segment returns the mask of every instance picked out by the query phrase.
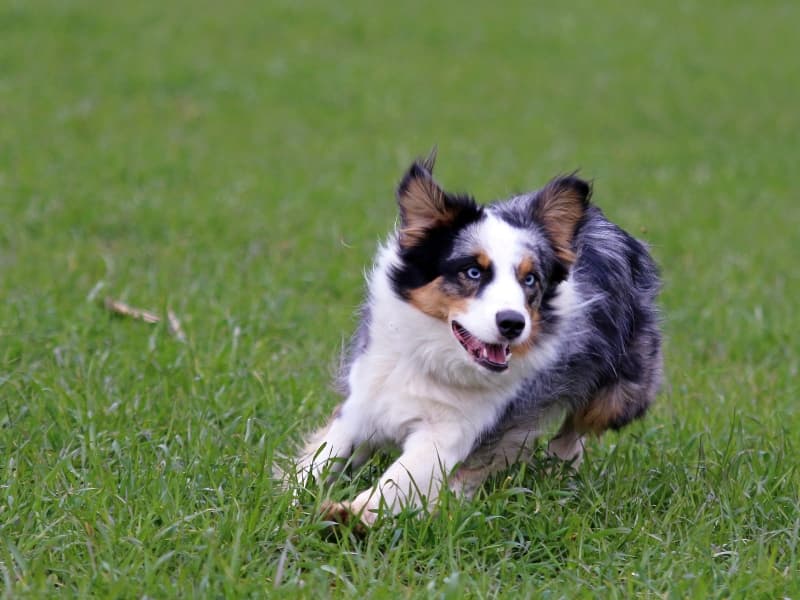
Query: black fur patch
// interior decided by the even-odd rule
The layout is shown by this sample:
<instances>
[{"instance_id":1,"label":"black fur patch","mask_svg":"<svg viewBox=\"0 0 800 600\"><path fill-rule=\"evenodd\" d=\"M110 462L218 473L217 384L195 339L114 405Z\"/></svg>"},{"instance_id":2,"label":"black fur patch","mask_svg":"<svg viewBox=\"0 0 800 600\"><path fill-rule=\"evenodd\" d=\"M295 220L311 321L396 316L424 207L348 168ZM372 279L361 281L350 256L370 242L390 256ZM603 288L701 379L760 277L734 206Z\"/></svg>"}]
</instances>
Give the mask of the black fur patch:
<instances>
[{"instance_id":1,"label":"black fur patch","mask_svg":"<svg viewBox=\"0 0 800 600\"><path fill-rule=\"evenodd\" d=\"M444 280L447 291L454 295L465 297L474 296L480 296L483 291L492 281L494 277L494 267L490 264L485 268L480 265L475 256L468 255L443 261L440 273ZM466 272L471 268L477 268L481 273L480 279L470 279Z\"/></svg>"},{"instance_id":2,"label":"black fur patch","mask_svg":"<svg viewBox=\"0 0 800 600\"><path fill-rule=\"evenodd\" d=\"M437 227L428 231L419 244L401 250L400 254L401 264L391 269L390 276L394 291L402 298L408 299L410 291L424 286L440 276L453 271L453 266L448 264L448 259L453 250L455 241L463 229L481 220L484 215L483 207L479 206L468 196L447 196L457 199L460 209L452 225L445 227Z\"/></svg>"}]
</instances>

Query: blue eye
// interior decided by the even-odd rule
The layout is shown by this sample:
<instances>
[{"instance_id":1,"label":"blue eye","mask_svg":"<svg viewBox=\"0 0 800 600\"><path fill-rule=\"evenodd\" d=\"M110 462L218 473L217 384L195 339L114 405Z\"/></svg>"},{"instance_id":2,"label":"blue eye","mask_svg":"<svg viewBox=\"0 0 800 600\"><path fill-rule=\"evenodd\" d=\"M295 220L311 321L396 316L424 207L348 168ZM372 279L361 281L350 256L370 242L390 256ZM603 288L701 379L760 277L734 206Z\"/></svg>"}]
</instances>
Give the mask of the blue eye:
<instances>
[{"instance_id":1,"label":"blue eye","mask_svg":"<svg viewBox=\"0 0 800 600\"><path fill-rule=\"evenodd\" d=\"M475 267L471 267L465 271L468 278L472 279L477 280L481 278L481 271L479 268Z\"/></svg>"},{"instance_id":2,"label":"blue eye","mask_svg":"<svg viewBox=\"0 0 800 600\"><path fill-rule=\"evenodd\" d=\"M531 273L526 276L523 281L524 285L531 287L536 283L536 279L534 275Z\"/></svg>"}]
</instances>

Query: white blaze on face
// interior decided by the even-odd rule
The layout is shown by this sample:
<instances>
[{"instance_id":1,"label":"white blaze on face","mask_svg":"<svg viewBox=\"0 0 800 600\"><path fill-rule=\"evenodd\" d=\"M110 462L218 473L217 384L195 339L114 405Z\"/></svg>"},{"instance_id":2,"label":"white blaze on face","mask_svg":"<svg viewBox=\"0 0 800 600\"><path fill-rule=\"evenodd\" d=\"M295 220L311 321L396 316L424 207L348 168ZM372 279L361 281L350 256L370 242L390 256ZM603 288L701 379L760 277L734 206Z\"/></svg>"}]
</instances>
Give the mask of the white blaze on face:
<instances>
[{"instance_id":1,"label":"white blaze on face","mask_svg":"<svg viewBox=\"0 0 800 600\"><path fill-rule=\"evenodd\" d=\"M509 343L500 333L496 320L497 312L511 309L525 317L525 327L514 343L525 343L531 332L531 324L525 294L518 278L518 267L525 257L530 255L530 251L525 248L531 244L530 233L514 227L487 210L486 218L479 223L471 233L476 245L476 250L486 255L491 262L493 275L491 281L467 305L466 312L450 314L451 318L457 321L482 341L488 343Z\"/></svg>"}]
</instances>

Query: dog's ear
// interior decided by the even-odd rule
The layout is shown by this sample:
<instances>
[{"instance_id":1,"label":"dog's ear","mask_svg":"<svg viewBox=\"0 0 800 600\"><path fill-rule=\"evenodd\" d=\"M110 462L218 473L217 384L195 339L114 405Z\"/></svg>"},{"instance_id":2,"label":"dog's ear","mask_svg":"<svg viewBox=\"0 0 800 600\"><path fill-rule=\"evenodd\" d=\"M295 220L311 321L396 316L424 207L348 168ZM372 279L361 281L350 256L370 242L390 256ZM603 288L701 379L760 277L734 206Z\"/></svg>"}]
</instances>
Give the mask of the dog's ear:
<instances>
[{"instance_id":1,"label":"dog's ear","mask_svg":"<svg viewBox=\"0 0 800 600\"><path fill-rule=\"evenodd\" d=\"M592 189L590 183L573 175L554 178L535 195L532 205L532 216L535 221L543 226L554 248L559 261L567 268L575 261L575 254L571 247L576 228L589 205Z\"/></svg>"},{"instance_id":2,"label":"dog's ear","mask_svg":"<svg viewBox=\"0 0 800 600\"><path fill-rule=\"evenodd\" d=\"M453 225L466 210L473 211L480 211L472 198L465 196L448 194L433 180L432 171L435 160L435 148L427 159L414 162L404 176L397 189L397 198L400 216L399 243L402 248L409 248L419 244L429 230Z\"/></svg>"}]
</instances>

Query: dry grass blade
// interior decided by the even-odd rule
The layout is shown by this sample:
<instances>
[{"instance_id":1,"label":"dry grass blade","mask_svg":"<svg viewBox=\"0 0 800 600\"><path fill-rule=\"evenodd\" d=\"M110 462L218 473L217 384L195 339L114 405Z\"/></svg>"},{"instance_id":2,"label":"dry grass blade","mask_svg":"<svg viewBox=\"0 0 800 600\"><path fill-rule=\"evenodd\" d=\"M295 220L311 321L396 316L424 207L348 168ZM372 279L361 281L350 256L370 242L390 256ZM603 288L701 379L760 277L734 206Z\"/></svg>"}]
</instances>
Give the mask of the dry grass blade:
<instances>
[{"instance_id":1,"label":"dry grass blade","mask_svg":"<svg viewBox=\"0 0 800 600\"><path fill-rule=\"evenodd\" d=\"M180 321L172 310L167 310L167 318L168 328L171 334L177 339L182 342L186 342L186 337L181 327Z\"/></svg>"},{"instance_id":2,"label":"dry grass blade","mask_svg":"<svg viewBox=\"0 0 800 600\"><path fill-rule=\"evenodd\" d=\"M144 309L133 307L119 300L116 300L110 297L106 297L104 301L104 308L113 314L138 320L152 324L159 323L163 320L158 314ZM182 342L186 342L186 336L176 315L172 310L167 310L167 323L169 332L177 339Z\"/></svg>"},{"instance_id":3,"label":"dry grass blade","mask_svg":"<svg viewBox=\"0 0 800 600\"><path fill-rule=\"evenodd\" d=\"M150 311L133 307L123 302L106 296L104 303L105 309L114 314L131 318L149 323L158 323L162 320L158 315Z\"/></svg>"}]
</instances>

